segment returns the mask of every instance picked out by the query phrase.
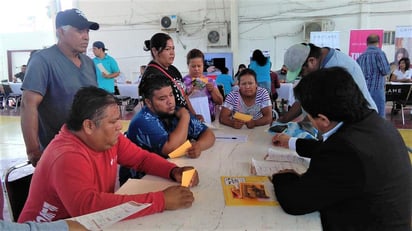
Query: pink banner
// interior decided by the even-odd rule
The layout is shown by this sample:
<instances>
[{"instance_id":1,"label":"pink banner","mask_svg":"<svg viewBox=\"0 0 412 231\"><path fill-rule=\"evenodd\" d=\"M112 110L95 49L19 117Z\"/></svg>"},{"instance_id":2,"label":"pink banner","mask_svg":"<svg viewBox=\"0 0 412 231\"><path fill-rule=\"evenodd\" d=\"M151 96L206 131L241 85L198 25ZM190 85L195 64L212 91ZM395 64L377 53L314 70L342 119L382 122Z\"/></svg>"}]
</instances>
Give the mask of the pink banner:
<instances>
[{"instance_id":1,"label":"pink banner","mask_svg":"<svg viewBox=\"0 0 412 231\"><path fill-rule=\"evenodd\" d=\"M380 42L379 47L382 48L383 34L383 30L379 30L373 29L375 30L351 30L350 35L349 52L349 56L350 56L355 60L366 50L367 46L366 41L367 37L371 34L375 34L379 35L380 39Z\"/></svg>"}]
</instances>

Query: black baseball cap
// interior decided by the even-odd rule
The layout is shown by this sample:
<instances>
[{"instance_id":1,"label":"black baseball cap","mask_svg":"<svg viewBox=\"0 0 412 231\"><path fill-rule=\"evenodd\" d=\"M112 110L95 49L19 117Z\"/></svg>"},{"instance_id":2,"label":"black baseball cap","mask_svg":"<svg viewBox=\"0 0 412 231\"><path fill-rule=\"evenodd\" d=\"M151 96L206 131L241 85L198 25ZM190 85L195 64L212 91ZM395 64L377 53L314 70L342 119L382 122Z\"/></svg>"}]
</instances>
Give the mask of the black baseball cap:
<instances>
[{"instance_id":1,"label":"black baseball cap","mask_svg":"<svg viewBox=\"0 0 412 231\"><path fill-rule=\"evenodd\" d=\"M78 9L68 9L70 10L60 11L56 16L56 28L59 28L63 26L68 25L75 27L79 29L84 29L88 28L92 30L98 30L99 28L99 24L95 22L89 21L87 19L83 12Z\"/></svg>"}]
</instances>

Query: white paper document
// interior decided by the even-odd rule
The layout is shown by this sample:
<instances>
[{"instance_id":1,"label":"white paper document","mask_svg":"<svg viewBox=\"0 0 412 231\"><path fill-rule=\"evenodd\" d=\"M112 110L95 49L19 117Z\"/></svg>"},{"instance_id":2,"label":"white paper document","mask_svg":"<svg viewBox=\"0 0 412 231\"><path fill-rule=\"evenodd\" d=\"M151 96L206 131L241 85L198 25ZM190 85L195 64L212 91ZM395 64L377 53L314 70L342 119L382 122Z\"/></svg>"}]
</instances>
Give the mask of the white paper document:
<instances>
[{"instance_id":1,"label":"white paper document","mask_svg":"<svg viewBox=\"0 0 412 231\"><path fill-rule=\"evenodd\" d=\"M301 174L305 173L309 167L310 159L299 156L297 153L291 150L282 148L277 148L275 149L269 148L267 153L264 158L264 160L260 160L252 159L252 164L251 168L252 174L263 176L269 176L282 170L291 169L295 171L296 173Z\"/></svg>"},{"instance_id":2,"label":"white paper document","mask_svg":"<svg viewBox=\"0 0 412 231\"><path fill-rule=\"evenodd\" d=\"M103 73L108 74L106 75L110 74L103 65L102 63L98 63L97 66L99 70Z\"/></svg>"},{"instance_id":3,"label":"white paper document","mask_svg":"<svg viewBox=\"0 0 412 231\"><path fill-rule=\"evenodd\" d=\"M208 100L208 97L206 96L202 96L200 97L189 97L189 99L194 110L195 110L196 114L199 114L203 116L205 122L209 124L211 124L211 118Z\"/></svg>"},{"instance_id":4,"label":"white paper document","mask_svg":"<svg viewBox=\"0 0 412 231\"><path fill-rule=\"evenodd\" d=\"M74 220L79 222L89 230L94 231L102 230L142 210L150 206L152 204L141 204L131 201L111 208L80 216L69 219L67 220Z\"/></svg>"},{"instance_id":5,"label":"white paper document","mask_svg":"<svg viewBox=\"0 0 412 231\"><path fill-rule=\"evenodd\" d=\"M266 154L264 158L265 160L284 161L289 161L290 159L291 158L287 156L300 156L293 150L292 150L285 148L277 147L273 147L275 148L268 148L267 154Z\"/></svg>"}]
</instances>

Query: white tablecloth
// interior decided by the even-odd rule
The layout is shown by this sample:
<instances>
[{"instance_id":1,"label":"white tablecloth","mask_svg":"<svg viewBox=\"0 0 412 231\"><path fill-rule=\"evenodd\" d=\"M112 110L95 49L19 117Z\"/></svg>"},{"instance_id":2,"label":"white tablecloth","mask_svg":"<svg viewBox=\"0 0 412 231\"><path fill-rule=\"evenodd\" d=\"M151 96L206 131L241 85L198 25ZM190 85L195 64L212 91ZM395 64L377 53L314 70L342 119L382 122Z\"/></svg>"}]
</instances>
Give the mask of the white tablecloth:
<instances>
[{"instance_id":1,"label":"white tablecloth","mask_svg":"<svg viewBox=\"0 0 412 231\"><path fill-rule=\"evenodd\" d=\"M226 206L220 178L220 176L249 176L252 158L262 161L269 147L273 147L270 134L266 132L267 126L257 127L250 129L244 127L240 129L234 129L220 124L215 120L213 124L216 128L214 132L216 137L223 136L235 137L246 136L246 140L239 140L239 142L217 140L211 148L202 152L199 158L193 159L184 157L168 160L180 166L193 166L197 169L200 181L198 186L191 188L195 198L193 205L189 208L163 212L120 222L104 230L179 230L183 231L190 230L308 230L313 231L322 230L318 212L297 216L289 215L284 212L280 206Z\"/></svg>"},{"instance_id":2,"label":"white tablecloth","mask_svg":"<svg viewBox=\"0 0 412 231\"><path fill-rule=\"evenodd\" d=\"M21 82L19 83L17 83L9 82L10 87L12 91L12 93L18 94L22 94L22 92L21 88L22 84Z\"/></svg>"},{"instance_id":3,"label":"white tablecloth","mask_svg":"<svg viewBox=\"0 0 412 231\"><path fill-rule=\"evenodd\" d=\"M120 95L123 96L128 96L134 99L139 99L138 88L138 84L119 84L117 85Z\"/></svg>"},{"instance_id":4,"label":"white tablecloth","mask_svg":"<svg viewBox=\"0 0 412 231\"><path fill-rule=\"evenodd\" d=\"M194 110L195 110L196 114L201 114L203 117L206 123L210 124L211 122L211 117L209 107L208 100L207 96L203 96L201 97L189 97L189 99Z\"/></svg>"},{"instance_id":5,"label":"white tablecloth","mask_svg":"<svg viewBox=\"0 0 412 231\"><path fill-rule=\"evenodd\" d=\"M289 105L291 106L295 101L293 90L294 84L292 83L281 83L281 84L280 88L277 89L278 97L278 99L282 99L287 100L288 104Z\"/></svg>"}]
</instances>

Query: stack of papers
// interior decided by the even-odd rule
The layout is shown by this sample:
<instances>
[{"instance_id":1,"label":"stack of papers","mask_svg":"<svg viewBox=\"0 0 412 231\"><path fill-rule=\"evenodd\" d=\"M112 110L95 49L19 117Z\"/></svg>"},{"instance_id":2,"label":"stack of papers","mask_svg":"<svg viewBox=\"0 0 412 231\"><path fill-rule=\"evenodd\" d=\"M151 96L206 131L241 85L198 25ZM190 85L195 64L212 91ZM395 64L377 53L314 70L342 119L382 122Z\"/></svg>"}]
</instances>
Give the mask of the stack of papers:
<instances>
[{"instance_id":1,"label":"stack of papers","mask_svg":"<svg viewBox=\"0 0 412 231\"><path fill-rule=\"evenodd\" d=\"M252 163L251 170L252 174L263 176L271 176L275 173L277 173L282 170L290 169L295 171L296 173L301 174L305 173L309 167L310 159L299 156L297 153L291 150L283 148L269 148L267 153L264 158L264 160L260 160L252 159Z\"/></svg>"}]
</instances>

